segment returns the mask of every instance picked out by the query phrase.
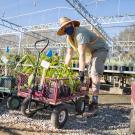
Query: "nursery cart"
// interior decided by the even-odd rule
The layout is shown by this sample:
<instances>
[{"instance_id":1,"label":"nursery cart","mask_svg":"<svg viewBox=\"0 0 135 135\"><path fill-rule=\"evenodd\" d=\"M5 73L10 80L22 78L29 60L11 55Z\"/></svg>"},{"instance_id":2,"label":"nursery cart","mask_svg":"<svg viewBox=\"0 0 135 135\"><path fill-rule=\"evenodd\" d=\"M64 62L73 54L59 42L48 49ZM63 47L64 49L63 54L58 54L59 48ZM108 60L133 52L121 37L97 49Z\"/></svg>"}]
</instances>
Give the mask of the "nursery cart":
<instances>
[{"instance_id":1,"label":"nursery cart","mask_svg":"<svg viewBox=\"0 0 135 135\"><path fill-rule=\"evenodd\" d=\"M58 128L62 128L67 120L68 116L68 109L66 105L67 104L71 104L75 105L75 111L80 114L82 114L84 112L85 108L85 97L88 93L89 88L89 84L87 80L86 83L82 84L77 87L76 86L76 91L72 92L72 90L70 88L65 82L69 80L68 78L56 79L58 78L45 78L41 86L41 83L40 78L37 77L37 71L39 64L39 59L41 54L49 44L49 40L47 39L44 40L40 40L35 43L35 47L38 53L38 55L36 63L35 62L36 66L34 73L32 81L32 86L30 87L28 87L28 82L29 76L25 74L21 74L19 75L18 84L18 96L24 98L23 102L21 106L21 110L24 115L28 117L32 117L37 111L42 110L46 110L51 113L51 121L54 127ZM40 42L41 41L47 41L47 45L40 51L36 48L36 44ZM73 78L76 80L77 82L77 78Z\"/></svg>"},{"instance_id":2,"label":"nursery cart","mask_svg":"<svg viewBox=\"0 0 135 135\"><path fill-rule=\"evenodd\" d=\"M130 118L130 131L131 133L135 133L135 80L134 80L131 85L131 103L133 107L132 111L131 109Z\"/></svg>"},{"instance_id":3,"label":"nursery cart","mask_svg":"<svg viewBox=\"0 0 135 135\"><path fill-rule=\"evenodd\" d=\"M77 91L74 93L71 92L69 87L65 85L64 86L64 81L69 79L63 79L47 78L46 77L45 82L42 88L38 87L38 79L39 81L38 77L37 80L35 88L31 91L31 89L24 90L20 88L22 87L20 86L24 86L25 81L27 81L27 76L25 75L20 75L19 87L18 91L19 89L18 95L22 97L26 97L23 102L21 108L22 113L26 116L28 117L32 117L37 111L45 109L49 112L51 112L51 121L54 127L58 128L62 128L67 120L68 116L68 109L66 106L66 104L71 104L75 105L75 111L80 114L81 114L84 112L85 108L85 95L89 94L88 93L88 83L82 86L79 86Z\"/></svg>"}]
</instances>

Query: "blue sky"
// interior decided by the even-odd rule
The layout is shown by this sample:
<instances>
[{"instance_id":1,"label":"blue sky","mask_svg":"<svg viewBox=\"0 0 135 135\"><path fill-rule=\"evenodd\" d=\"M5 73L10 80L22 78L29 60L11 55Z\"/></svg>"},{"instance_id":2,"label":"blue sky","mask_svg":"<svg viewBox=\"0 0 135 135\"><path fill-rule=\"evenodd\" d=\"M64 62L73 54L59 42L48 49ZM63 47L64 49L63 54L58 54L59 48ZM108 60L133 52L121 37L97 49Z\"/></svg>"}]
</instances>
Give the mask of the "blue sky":
<instances>
[{"instance_id":1,"label":"blue sky","mask_svg":"<svg viewBox=\"0 0 135 135\"><path fill-rule=\"evenodd\" d=\"M71 6L64 0L0 0L0 17L4 16L6 18L10 21L21 25L24 26L38 24L42 24L54 22L58 21L58 18L62 16L67 16L74 19L82 19L82 18L75 10L71 9L70 10ZM134 14L135 12L135 0L100 0L100 2L94 2L97 0L81 0L81 2L86 8L89 12L91 14L94 16L98 17L99 16L111 16L127 14ZM106 29L105 27L105 31L112 33L116 31L120 31L120 27L118 30L118 28ZM29 14L27 13L31 13L31 14L18 17L15 17L16 16L24 14ZM59 8L57 7L68 7L66 8ZM10 18L10 17L14 17L14 18ZM51 10L46 10L49 9ZM43 12L38 12L41 11Z\"/></svg>"}]
</instances>

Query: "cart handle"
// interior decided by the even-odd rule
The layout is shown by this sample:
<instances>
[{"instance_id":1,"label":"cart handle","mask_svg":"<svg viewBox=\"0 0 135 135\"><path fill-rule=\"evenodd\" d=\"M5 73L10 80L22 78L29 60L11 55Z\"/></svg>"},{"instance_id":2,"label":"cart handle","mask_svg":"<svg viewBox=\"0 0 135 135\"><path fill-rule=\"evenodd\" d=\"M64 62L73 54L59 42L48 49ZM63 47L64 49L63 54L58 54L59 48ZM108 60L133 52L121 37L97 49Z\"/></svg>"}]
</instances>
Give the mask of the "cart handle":
<instances>
[{"instance_id":1,"label":"cart handle","mask_svg":"<svg viewBox=\"0 0 135 135\"><path fill-rule=\"evenodd\" d=\"M34 45L37 51L38 52L41 53L45 50L49 43L49 39L47 38L45 39L44 39L36 41ZM42 48L41 52L38 51L37 46L36 48L37 43L41 42L45 41L43 42L47 41L47 43L43 49Z\"/></svg>"}]
</instances>

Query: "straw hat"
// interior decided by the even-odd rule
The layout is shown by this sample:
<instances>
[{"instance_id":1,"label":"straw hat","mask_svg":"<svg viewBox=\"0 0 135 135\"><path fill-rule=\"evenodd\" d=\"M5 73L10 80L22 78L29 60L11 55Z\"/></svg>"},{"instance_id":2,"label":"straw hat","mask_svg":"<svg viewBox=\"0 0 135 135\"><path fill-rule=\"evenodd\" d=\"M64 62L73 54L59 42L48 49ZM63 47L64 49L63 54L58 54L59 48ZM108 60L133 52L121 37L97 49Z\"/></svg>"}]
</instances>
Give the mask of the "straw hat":
<instances>
[{"instance_id":1,"label":"straw hat","mask_svg":"<svg viewBox=\"0 0 135 135\"><path fill-rule=\"evenodd\" d=\"M72 20L66 17L62 17L61 19L60 17L60 27L58 31L57 32L58 35L64 35L65 33L65 28L68 24L73 23L75 27L77 27L81 24L80 23L79 21Z\"/></svg>"}]
</instances>

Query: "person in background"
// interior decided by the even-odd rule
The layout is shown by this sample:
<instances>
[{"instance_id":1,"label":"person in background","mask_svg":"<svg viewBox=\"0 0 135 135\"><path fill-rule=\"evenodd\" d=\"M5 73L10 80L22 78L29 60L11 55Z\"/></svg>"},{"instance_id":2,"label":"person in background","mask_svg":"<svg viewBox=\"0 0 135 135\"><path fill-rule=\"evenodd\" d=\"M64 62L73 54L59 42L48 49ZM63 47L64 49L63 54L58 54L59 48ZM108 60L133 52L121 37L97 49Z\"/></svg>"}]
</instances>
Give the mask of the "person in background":
<instances>
[{"instance_id":1,"label":"person in background","mask_svg":"<svg viewBox=\"0 0 135 135\"><path fill-rule=\"evenodd\" d=\"M90 66L89 71L92 82L92 92L93 90L92 96L92 100L88 106L89 106L89 110L92 110L98 108L98 97L100 86L100 80L104 70L104 64L107 57L108 52L109 48L104 39L100 37L96 34L88 29L85 28L80 26L80 22L75 20L72 20L66 17L62 17L61 19L60 17L60 27L58 31L57 30L57 35L61 36L66 35L67 37L67 44L68 44L66 57L65 60L65 64L69 65L74 51L78 54L79 58L79 77L82 84L84 81L84 77L85 65L87 64ZM87 95L86 98L88 98L89 99Z\"/></svg>"}]
</instances>

